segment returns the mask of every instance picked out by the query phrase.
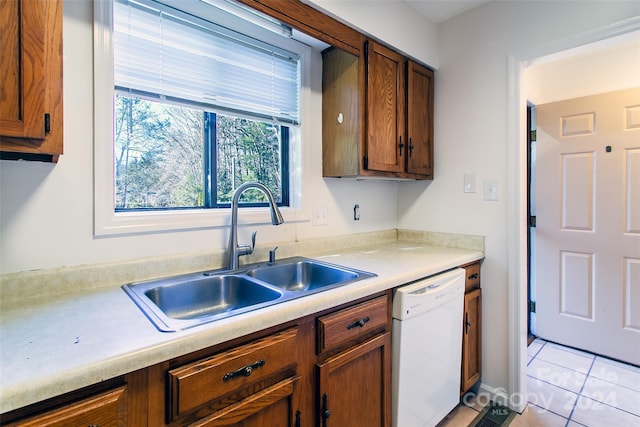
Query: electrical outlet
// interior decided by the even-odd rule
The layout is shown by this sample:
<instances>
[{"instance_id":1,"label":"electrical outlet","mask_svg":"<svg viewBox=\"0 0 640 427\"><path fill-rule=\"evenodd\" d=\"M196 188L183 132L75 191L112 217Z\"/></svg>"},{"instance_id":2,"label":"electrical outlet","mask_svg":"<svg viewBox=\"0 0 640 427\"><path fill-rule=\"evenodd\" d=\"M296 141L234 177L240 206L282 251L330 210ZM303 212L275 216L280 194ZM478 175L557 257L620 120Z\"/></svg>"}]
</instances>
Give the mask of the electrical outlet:
<instances>
[{"instance_id":1,"label":"electrical outlet","mask_svg":"<svg viewBox=\"0 0 640 427\"><path fill-rule=\"evenodd\" d=\"M328 211L326 205L313 205L312 212L312 225L317 226L328 225Z\"/></svg>"},{"instance_id":2,"label":"electrical outlet","mask_svg":"<svg viewBox=\"0 0 640 427\"><path fill-rule=\"evenodd\" d=\"M489 201L497 201L498 199L498 186L497 181L485 181L484 184L484 200Z\"/></svg>"}]
</instances>

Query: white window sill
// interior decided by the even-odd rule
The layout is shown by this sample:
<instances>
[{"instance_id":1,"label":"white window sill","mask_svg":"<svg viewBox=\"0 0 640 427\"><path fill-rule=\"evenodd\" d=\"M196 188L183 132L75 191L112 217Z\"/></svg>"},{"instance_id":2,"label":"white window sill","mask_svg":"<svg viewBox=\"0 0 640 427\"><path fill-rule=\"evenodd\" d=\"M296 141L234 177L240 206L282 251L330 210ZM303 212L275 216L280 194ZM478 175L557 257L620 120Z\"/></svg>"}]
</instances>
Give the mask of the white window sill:
<instances>
[{"instance_id":1,"label":"white window sill","mask_svg":"<svg viewBox=\"0 0 640 427\"><path fill-rule=\"evenodd\" d=\"M229 226L231 213L230 208L216 211L204 210L160 211L152 212L131 212L113 213L100 218L96 216L94 236L110 236L156 232L182 231L211 228L225 228ZM257 208L240 208L238 215L240 225L272 224L269 209L265 207ZM279 208L286 223L311 221L309 217L303 210L291 208Z\"/></svg>"}]
</instances>

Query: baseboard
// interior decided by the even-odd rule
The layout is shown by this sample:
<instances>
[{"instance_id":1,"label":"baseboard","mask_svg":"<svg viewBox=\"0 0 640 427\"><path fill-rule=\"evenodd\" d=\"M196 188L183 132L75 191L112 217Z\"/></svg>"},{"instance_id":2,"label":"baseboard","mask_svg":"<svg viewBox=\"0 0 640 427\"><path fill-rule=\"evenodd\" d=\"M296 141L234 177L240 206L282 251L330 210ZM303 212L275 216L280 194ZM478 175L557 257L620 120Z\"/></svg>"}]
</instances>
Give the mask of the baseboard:
<instances>
[{"instance_id":1,"label":"baseboard","mask_svg":"<svg viewBox=\"0 0 640 427\"><path fill-rule=\"evenodd\" d=\"M526 400L523 404L519 396L510 396L504 388L500 387L496 388L481 382L477 389L478 402L483 406L491 401L508 408L518 413L522 413L526 406Z\"/></svg>"}]
</instances>

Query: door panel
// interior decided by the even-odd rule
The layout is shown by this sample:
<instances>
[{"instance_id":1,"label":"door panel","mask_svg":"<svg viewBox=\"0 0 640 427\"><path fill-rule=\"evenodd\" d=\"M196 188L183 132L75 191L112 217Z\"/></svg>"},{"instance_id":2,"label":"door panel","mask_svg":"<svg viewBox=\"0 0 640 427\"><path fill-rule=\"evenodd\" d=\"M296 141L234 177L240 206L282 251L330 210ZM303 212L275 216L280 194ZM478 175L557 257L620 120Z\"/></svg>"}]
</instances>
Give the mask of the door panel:
<instances>
[{"instance_id":1,"label":"door panel","mask_svg":"<svg viewBox=\"0 0 640 427\"><path fill-rule=\"evenodd\" d=\"M566 154L562 156L562 190L561 194L562 202L562 228L566 230L593 230L594 193L595 165L593 152L584 153Z\"/></svg>"},{"instance_id":2,"label":"door panel","mask_svg":"<svg viewBox=\"0 0 640 427\"><path fill-rule=\"evenodd\" d=\"M625 151L626 159L626 183L627 188L625 200L625 232L638 235L640 234L640 149L629 149Z\"/></svg>"},{"instance_id":3,"label":"door panel","mask_svg":"<svg viewBox=\"0 0 640 427\"><path fill-rule=\"evenodd\" d=\"M561 251L560 291L560 313L562 314L581 317L587 319L593 319L592 305L593 303L593 254Z\"/></svg>"},{"instance_id":4,"label":"door panel","mask_svg":"<svg viewBox=\"0 0 640 427\"><path fill-rule=\"evenodd\" d=\"M367 143L366 152L368 159L368 169L372 170L390 172L404 172L404 161L406 149L406 141L402 141L404 130L404 75L403 70L404 58L399 54L375 42L369 41L367 61Z\"/></svg>"},{"instance_id":5,"label":"door panel","mask_svg":"<svg viewBox=\"0 0 640 427\"><path fill-rule=\"evenodd\" d=\"M640 365L640 88L630 89L541 105L537 107L537 144L536 165L538 172L536 182L537 219L536 244L536 334L542 338Z\"/></svg>"},{"instance_id":6,"label":"door panel","mask_svg":"<svg viewBox=\"0 0 640 427\"><path fill-rule=\"evenodd\" d=\"M318 366L319 394L319 425L323 427L389 427L391 419L389 409L391 405L390 387L391 377L390 369L391 345L391 334L387 332L348 349L329 359Z\"/></svg>"},{"instance_id":7,"label":"door panel","mask_svg":"<svg viewBox=\"0 0 640 427\"><path fill-rule=\"evenodd\" d=\"M407 70L407 119L408 145L407 172L422 175L433 179L433 87L434 83L432 71L412 61L408 61Z\"/></svg>"},{"instance_id":8,"label":"door panel","mask_svg":"<svg viewBox=\"0 0 640 427\"><path fill-rule=\"evenodd\" d=\"M628 258L625 261L625 271L624 296L625 305L624 316L624 328L640 332L640 310L637 308L640 307L640 260Z\"/></svg>"}]
</instances>

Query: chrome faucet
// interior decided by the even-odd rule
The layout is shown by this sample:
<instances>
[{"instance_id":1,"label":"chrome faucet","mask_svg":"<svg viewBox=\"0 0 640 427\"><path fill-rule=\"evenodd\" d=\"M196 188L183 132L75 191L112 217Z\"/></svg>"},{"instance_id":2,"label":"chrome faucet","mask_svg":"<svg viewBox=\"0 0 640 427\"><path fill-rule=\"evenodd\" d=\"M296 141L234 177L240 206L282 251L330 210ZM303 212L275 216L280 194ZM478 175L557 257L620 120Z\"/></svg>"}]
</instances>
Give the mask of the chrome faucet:
<instances>
[{"instance_id":1,"label":"chrome faucet","mask_svg":"<svg viewBox=\"0 0 640 427\"><path fill-rule=\"evenodd\" d=\"M238 269L239 263L239 257L253 253L255 245L256 230L252 234L252 241L251 245L243 244L238 246L237 233L237 221L239 200L242 193L248 189L253 188L260 190L266 195L270 206L271 219L272 225L278 225L283 224L284 220L278 208L272 193L266 186L258 182L246 182L237 188L234 193L231 208L231 219L227 269L232 270Z\"/></svg>"}]
</instances>

